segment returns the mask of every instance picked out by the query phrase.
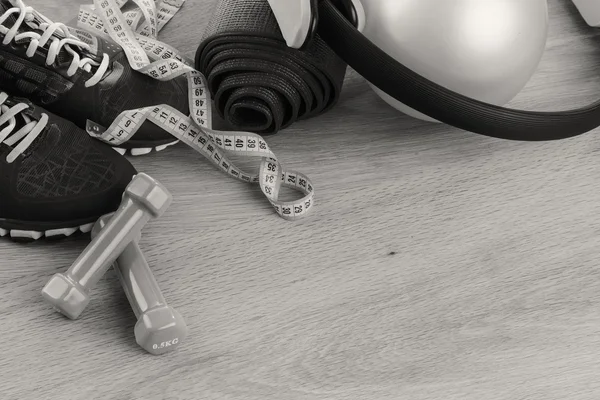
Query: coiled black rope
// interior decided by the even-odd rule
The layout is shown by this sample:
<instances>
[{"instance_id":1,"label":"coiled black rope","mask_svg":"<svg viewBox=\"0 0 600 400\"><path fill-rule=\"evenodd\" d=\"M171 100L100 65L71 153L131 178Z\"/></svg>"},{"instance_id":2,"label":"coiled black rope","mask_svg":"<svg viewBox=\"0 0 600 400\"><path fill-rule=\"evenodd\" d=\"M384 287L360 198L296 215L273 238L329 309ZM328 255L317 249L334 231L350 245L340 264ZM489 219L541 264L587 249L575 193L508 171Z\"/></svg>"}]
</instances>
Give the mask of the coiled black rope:
<instances>
[{"instance_id":1,"label":"coiled black rope","mask_svg":"<svg viewBox=\"0 0 600 400\"><path fill-rule=\"evenodd\" d=\"M389 95L408 106L439 121L467 131L502 139L525 141L546 141L564 139L586 133L600 126L600 101L580 109L557 112L546 112L524 111L497 106L472 99L443 87L419 75L391 57L371 42L351 24L330 0L322 0L319 4L319 22L317 33L345 62L370 82Z\"/></svg>"}]
</instances>

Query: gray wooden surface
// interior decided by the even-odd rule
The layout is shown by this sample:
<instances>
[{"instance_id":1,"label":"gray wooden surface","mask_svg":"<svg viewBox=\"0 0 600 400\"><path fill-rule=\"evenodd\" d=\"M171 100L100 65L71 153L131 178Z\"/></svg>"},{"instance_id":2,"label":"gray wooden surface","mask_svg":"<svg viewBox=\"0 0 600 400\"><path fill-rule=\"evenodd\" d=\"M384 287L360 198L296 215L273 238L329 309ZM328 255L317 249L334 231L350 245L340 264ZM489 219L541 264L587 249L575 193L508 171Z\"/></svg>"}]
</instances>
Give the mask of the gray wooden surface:
<instances>
[{"instance_id":1,"label":"gray wooden surface","mask_svg":"<svg viewBox=\"0 0 600 400\"><path fill-rule=\"evenodd\" d=\"M158 357L145 354L133 341L134 318L112 270L98 285L89 308L79 321L68 321L50 309L41 299L40 290L52 274L66 269L86 244L82 238L27 246L0 241L0 397L4 399L83 399L396 400L597 400L600 396L600 193L600 141L595 132L566 141L550 143L521 143L495 140L404 117L381 101L356 74L350 73L339 105L327 115L297 124L268 141L286 166L306 172L314 180L319 200L311 218L293 224L276 217L257 189L228 179L183 144L158 154L132 160L138 168L166 183L175 196L174 204L163 218L147 227L142 245L169 302L184 315L190 328L190 336L176 353ZM569 0L550 0L551 24L547 51L537 74L511 105L538 110L563 109L585 104L600 97L600 35L583 24ZM192 56L214 1L188 0L184 10L167 28L161 38ZM28 2L53 19L67 21L76 16L78 0L32 0Z\"/></svg>"}]
</instances>

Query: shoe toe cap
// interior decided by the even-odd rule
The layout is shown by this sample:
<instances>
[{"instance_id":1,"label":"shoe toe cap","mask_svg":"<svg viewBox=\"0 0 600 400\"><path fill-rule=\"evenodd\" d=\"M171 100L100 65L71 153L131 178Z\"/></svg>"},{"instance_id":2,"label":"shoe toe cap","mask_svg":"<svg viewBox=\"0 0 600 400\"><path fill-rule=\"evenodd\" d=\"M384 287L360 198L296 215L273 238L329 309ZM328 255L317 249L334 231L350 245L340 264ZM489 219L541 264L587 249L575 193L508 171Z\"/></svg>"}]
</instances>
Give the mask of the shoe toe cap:
<instances>
[{"instance_id":1,"label":"shoe toe cap","mask_svg":"<svg viewBox=\"0 0 600 400\"><path fill-rule=\"evenodd\" d=\"M91 139L89 157L72 162L74 165L65 170L48 171L48 165L32 162L32 165L24 164L17 175L10 206L8 218L26 222L30 226L38 223L42 226L68 226L70 222L93 222L102 215L116 211L121 201L123 192L137 172L134 166L126 159L109 146Z\"/></svg>"}]
</instances>

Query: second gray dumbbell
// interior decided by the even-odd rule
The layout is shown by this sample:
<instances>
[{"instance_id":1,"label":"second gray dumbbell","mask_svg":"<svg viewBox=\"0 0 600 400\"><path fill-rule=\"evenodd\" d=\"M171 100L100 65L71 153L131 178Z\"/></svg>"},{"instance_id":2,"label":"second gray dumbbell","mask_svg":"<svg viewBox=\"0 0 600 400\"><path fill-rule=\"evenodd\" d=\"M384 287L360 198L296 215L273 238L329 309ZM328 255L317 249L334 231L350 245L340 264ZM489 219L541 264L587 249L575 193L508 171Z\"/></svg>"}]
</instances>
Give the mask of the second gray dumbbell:
<instances>
[{"instance_id":1,"label":"second gray dumbbell","mask_svg":"<svg viewBox=\"0 0 600 400\"><path fill-rule=\"evenodd\" d=\"M149 353L158 355L175 350L187 335L188 329L182 316L174 309L167 304L148 264L138 244L139 236L129 244L117 259L113 266L136 317L137 321L134 330L136 342ZM110 219L110 214L99 219L92 231L92 238L97 235Z\"/></svg>"},{"instance_id":2,"label":"second gray dumbbell","mask_svg":"<svg viewBox=\"0 0 600 400\"><path fill-rule=\"evenodd\" d=\"M51 278L42 291L43 298L58 311L72 319L77 319L90 301L89 291L101 278L131 241L140 234L142 229L150 219L157 218L163 214L172 202L172 196L164 186L146 174L141 173L136 175L127 187L123 195L123 200L119 208L105 226L86 248L65 274L56 274Z\"/></svg>"}]
</instances>

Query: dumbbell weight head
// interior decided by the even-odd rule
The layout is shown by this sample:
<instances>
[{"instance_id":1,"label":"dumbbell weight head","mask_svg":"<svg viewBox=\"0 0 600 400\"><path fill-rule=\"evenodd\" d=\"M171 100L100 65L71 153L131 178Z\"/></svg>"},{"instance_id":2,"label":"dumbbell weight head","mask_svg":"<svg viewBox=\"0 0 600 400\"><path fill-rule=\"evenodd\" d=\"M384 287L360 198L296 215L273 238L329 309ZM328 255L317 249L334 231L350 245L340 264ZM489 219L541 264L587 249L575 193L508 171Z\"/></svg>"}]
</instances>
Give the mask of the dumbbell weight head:
<instances>
[{"instance_id":1,"label":"dumbbell weight head","mask_svg":"<svg viewBox=\"0 0 600 400\"><path fill-rule=\"evenodd\" d=\"M132 200L144 206L144 210L150 212L154 218L158 218L164 214L172 202L172 197L171 195L164 186L146 174L139 173L126 189L124 196L126 196Z\"/></svg>"},{"instance_id":2,"label":"dumbbell weight head","mask_svg":"<svg viewBox=\"0 0 600 400\"><path fill-rule=\"evenodd\" d=\"M87 306L90 300L88 293L77 281L67 274L55 274L47 283L42 292L43 298L52 305L55 310L71 319L76 319Z\"/></svg>"},{"instance_id":3,"label":"dumbbell weight head","mask_svg":"<svg viewBox=\"0 0 600 400\"><path fill-rule=\"evenodd\" d=\"M134 333L137 344L149 352L156 355L165 353L174 350L178 345L187 335L187 329L186 324L182 316L176 310L166 305L162 307L151 309L140 316L134 328Z\"/></svg>"}]
</instances>

